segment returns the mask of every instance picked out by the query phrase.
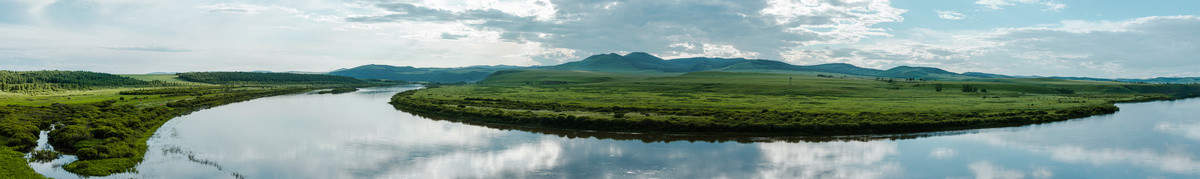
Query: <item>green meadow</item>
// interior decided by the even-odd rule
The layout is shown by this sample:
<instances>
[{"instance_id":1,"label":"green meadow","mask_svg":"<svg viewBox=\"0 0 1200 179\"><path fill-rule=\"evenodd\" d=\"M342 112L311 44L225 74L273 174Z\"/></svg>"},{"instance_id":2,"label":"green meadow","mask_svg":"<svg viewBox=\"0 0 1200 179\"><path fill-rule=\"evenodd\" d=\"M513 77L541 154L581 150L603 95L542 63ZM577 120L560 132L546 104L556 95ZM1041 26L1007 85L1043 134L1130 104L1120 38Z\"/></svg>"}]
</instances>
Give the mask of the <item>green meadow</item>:
<instances>
[{"instance_id":1,"label":"green meadow","mask_svg":"<svg viewBox=\"0 0 1200 179\"><path fill-rule=\"evenodd\" d=\"M399 109L431 115L486 122L574 129L649 132L709 133L714 132L807 134L824 135L913 132L1021 125L1056 121L1116 112L1112 103L1193 97L1200 93L1200 86L1040 79L972 79L968 81L937 81L865 77L838 74L734 72L695 72L683 74L657 73L612 73L581 71L502 71L477 84L440 86L399 94L393 98L393 104Z\"/></svg>"}]
</instances>

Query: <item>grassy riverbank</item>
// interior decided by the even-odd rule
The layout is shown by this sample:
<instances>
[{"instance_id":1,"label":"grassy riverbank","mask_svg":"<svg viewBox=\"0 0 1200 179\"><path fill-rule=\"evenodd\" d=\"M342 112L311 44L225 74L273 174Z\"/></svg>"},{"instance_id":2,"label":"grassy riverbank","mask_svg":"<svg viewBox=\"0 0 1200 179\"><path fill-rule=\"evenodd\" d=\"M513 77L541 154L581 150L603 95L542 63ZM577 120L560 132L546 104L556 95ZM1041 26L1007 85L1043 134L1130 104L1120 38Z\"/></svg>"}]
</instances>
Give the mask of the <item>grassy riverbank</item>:
<instances>
[{"instance_id":1,"label":"grassy riverbank","mask_svg":"<svg viewBox=\"0 0 1200 179\"><path fill-rule=\"evenodd\" d=\"M443 86L397 94L391 103L399 109L417 113L471 121L571 129L652 132L697 133L779 133L809 135L827 135L917 132L1022 125L1057 121L1116 112L1115 102L1172 99L1200 95L1200 85L1168 85L1040 79L975 79L971 81L925 81L917 79L890 79L851 77L847 75L826 75L729 72L697 72L682 74L659 74L653 75L572 71L505 71L496 74L479 84Z\"/></svg>"},{"instance_id":2,"label":"grassy riverbank","mask_svg":"<svg viewBox=\"0 0 1200 179\"><path fill-rule=\"evenodd\" d=\"M72 84L31 83L18 85L44 88L21 88L30 90L0 92L0 139L0 144L6 147L3 154L30 152L36 144L38 132L51 129L49 141L58 152L78 156L80 160L62 166L65 170L85 176L102 176L131 171L141 161L147 149L146 142L161 125L172 118L198 110L262 97L305 92L319 89L340 88L345 89L396 84L348 80L338 77L303 75L251 73L227 73L223 76L206 78L206 80L233 81L225 79L235 79L237 84L220 85L200 82L159 81L165 79L176 79L164 75L140 76L158 86L138 86L126 87L119 85L106 86L102 85L81 86ZM0 171L0 176L27 176L23 171L29 171L25 158L10 156L0 156L6 170ZM122 82L134 78L105 76ZM256 84L255 79L270 80ZM9 169L10 165L22 167ZM340 81L328 81L329 77Z\"/></svg>"}]
</instances>

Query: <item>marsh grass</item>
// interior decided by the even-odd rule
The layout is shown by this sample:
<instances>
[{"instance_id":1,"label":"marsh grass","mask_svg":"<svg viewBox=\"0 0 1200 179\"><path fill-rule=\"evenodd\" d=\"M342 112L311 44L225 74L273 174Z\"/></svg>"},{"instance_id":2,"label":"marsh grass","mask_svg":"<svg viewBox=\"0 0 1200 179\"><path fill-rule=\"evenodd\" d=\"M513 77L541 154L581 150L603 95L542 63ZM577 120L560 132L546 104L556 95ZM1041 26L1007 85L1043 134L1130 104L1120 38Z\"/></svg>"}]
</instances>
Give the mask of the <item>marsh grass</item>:
<instances>
[{"instance_id":1,"label":"marsh grass","mask_svg":"<svg viewBox=\"0 0 1200 179\"><path fill-rule=\"evenodd\" d=\"M1161 85L1040 79L1006 79L963 81L930 81L844 77L831 78L824 75L729 72L698 72L679 75L638 75L594 72L556 71L515 71L496 75L479 84L443 86L398 94L392 102L399 109L484 120L491 122L593 130L597 127L629 131L652 130L687 132L723 131L734 132L783 132L827 134L922 131L1019 125L1061 120L1115 112L1114 102L1154 100L1196 96L1200 90L1198 85ZM965 86L985 89L989 92L959 92ZM562 81L564 83L541 83L542 80ZM945 90L938 92L935 84L941 84Z\"/></svg>"}]
</instances>

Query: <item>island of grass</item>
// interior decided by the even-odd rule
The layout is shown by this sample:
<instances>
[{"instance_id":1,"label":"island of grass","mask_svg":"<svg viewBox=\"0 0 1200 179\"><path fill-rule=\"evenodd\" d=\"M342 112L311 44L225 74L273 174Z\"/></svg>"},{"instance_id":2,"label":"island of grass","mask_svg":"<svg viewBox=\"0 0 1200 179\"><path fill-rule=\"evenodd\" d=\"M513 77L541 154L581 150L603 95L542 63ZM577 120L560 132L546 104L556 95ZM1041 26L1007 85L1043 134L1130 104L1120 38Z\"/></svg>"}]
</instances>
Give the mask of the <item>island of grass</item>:
<instances>
[{"instance_id":1,"label":"island of grass","mask_svg":"<svg viewBox=\"0 0 1200 179\"><path fill-rule=\"evenodd\" d=\"M904 79L854 76L837 74L795 73L722 72L660 73L654 72L614 73L582 71L516 70L498 72L477 84L434 86L424 89L399 93L393 97L391 104L398 109L422 115L460 121L567 129L631 132L727 134L838 135L924 132L1036 124L1113 113L1119 109L1113 103L1173 99L1197 96L1200 92L1200 84L1151 84L1066 80L1035 78L979 78L954 81L937 81L909 78Z\"/></svg>"},{"instance_id":2,"label":"island of grass","mask_svg":"<svg viewBox=\"0 0 1200 179\"><path fill-rule=\"evenodd\" d=\"M323 75L275 73L221 72L184 73L177 75L117 75L78 71L38 71L22 72L0 71L0 166L0 176L20 178L42 178L27 165L33 159L26 159L23 153L46 154L53 155L57 152L77 156L78 160L61 167L67 171L84 176L102 176L132 171L142 160L147 148L146 142L161 125L175 117L211 107L268 96L298 93L322 89L340 89L344 91L361 87L393 85L398 83L360 80L346 77ZM49 143L57 151L45 151L33 152L39 132L49 130Z\"/></svg>"}]
</instances>

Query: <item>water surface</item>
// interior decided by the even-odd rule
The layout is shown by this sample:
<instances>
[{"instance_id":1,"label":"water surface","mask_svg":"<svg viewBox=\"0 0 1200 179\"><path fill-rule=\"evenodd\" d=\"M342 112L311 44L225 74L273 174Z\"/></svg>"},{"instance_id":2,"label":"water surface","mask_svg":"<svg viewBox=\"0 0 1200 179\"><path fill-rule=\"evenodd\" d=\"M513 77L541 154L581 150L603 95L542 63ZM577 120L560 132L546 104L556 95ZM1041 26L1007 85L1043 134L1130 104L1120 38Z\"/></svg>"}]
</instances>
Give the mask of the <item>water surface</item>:
<instances>
[{"instance_id":1,"label":"water surface","mask_svg":"<svg viewBox=\"0 0 1200 179\"><path fill-rule=\"evenodd\" d=\"M1190 100L1121 104L1122 111L1114 114L1032 126L892 136L814 137L738 137L674 136L563 131L466 124L426 118L396 110L386 103L394 93L416 87L366 88L357 92L337 95L301 94L265 98L208 109L174 119L165 124L148 143L150 148L138 172L109 176L116 178L511 178L888 178L1199 178L1200 172L1200 100ZM78 178L54 167L53 163L33 164L39 172L55 178Z\"/></svg>"}]
</instances>

